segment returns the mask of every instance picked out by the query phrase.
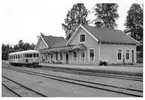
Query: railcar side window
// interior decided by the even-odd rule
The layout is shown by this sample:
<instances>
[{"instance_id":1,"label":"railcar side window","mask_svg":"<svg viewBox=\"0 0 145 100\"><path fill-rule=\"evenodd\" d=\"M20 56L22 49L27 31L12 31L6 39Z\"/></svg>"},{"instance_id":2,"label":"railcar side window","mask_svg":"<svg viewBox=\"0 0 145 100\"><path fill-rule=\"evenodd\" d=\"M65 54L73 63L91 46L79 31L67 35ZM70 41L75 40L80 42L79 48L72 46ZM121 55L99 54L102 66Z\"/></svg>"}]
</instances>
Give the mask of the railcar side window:
<instances>
[{"instance_id":1,"label":"railcar side window","mask_svg":"<svg viewBox=\"0 0 145 100\"><path fill-rule=\"evenodd\" d=\"M18 59L20 59L20 55L18 55Z\"/></svg>"},{"instance_id":2,"label":"railcar side window","mask_svg":"<svg viewBox=\"0 0 145 100\"><path fill-rule=\"evenodd\" d=\"M27 57L32 57L32 54L27 54Z\"/></svg>"},{"instance_id":3,"label":"railcar side window","mask_svg":"<svg viewBox=\"0 0 145 100\"><path fill-rule=\"evenodd\" d=\"M34 52L33 57L35 57L36 56Z\"/></svg>"},{"instance_id":4,"label":"railcar side window","mask_svg":"<svg viewBox=\"0 0 145 100\"><path fill-rule=\"evenodd\" d=\"M32 54L29 54L30 57L32 57Z\"/></svg>"}]
</instances>

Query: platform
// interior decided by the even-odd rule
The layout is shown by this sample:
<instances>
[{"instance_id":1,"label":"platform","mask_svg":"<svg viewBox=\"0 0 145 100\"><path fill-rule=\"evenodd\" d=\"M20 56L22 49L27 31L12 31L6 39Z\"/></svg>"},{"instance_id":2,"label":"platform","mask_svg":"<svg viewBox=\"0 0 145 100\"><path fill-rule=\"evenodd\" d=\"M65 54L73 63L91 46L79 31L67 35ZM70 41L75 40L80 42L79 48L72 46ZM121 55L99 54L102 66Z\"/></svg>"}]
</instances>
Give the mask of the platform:
<instances>
[{"instance_id":1,"label":"platform","mask_svg":"<svg viewBox=\"0 0 145 100\"><path fill-rule=\"evenodd\" d=\"M138 73L143 73L143 67L142 67L138 66L140 67L135 67L135 65L130 66L132 65L124 66L99 66L95 65L97 66L93 65L95 66L91 65L78 65L64 64L51 64L45 63L41 63L38 65L44 66L48 66L49 68L49 66L53 67L68 68L73 68L84 69L88 69L101 70L116 71L123 72Z\"/></svg>"}]
</instances>

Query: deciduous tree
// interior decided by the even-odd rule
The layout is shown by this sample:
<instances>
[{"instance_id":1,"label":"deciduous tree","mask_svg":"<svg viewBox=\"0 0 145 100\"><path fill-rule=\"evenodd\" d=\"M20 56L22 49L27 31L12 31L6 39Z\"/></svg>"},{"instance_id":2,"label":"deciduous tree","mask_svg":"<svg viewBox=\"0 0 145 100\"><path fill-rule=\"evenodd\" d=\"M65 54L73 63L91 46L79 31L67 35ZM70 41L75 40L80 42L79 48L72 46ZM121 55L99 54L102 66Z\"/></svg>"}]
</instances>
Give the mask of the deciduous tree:
<instances>
[{"instance_id":1,"label":"deciduous tree","mask_svg":"<svg viewBox=\"0 0 145 100\"><path fill-rule=\"evenodd\" d=\"M63 24L62 25L62 26L65 31L66 35L66 40L68 40L76 29L80 24L85 25L89 22L86 20L88 13L88 12L83 3L78 3L74 5L73 5L72 9L68 11L68 12L65 19Z\"/></svg>"},{"instance_id":2,"label":"deciduous tree","mask_svg":"<svg viewBox=\"0 0 145 100\"><path fill-rule=\"evenodd\" d=\"M116 21L117 20L119 16L117 12L118 8L118 4L114 3L101 3L99 4L97 3L94 8L95 12L95 15L96 17L94 21L96 26L96 22L101 22L102 23L101 27L110 28L115 28L117 26Z\"/></svg>"}]
</instances>

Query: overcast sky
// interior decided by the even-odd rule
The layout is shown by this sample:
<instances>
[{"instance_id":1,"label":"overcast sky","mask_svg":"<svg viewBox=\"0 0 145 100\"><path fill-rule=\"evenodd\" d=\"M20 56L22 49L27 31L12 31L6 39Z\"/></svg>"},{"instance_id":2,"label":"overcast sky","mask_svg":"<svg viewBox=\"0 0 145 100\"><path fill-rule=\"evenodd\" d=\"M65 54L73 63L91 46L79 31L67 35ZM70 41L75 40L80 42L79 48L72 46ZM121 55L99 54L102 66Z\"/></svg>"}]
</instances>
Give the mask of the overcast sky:
<instances>
[{"instance_id":1,"label":"overcast sky","mask_svg":"<svg viewBox=\"0 0 145 100\"><path fill-rule=\"evenodd\" d=\"M42 32L47 35L60 36L66 37L65 36L64 30L63 30L61 25L66 17L67 12L71 9L74 4L79 3L84 3L86 7L88 10L92 10L95 4L100 2L117 2L119 6L118 12L120 17L117 21L118 26L117 29L124 30L124 24L127 13L132 3L141 3L144 1L142 0L116 0L1 0L0 3L0 26L1 42L6 44L10 44L14 45L14 44L18 43L19 40L24 40L22 41L36 44L37 42L37 36Z\"/></svg>"}]
</instances>

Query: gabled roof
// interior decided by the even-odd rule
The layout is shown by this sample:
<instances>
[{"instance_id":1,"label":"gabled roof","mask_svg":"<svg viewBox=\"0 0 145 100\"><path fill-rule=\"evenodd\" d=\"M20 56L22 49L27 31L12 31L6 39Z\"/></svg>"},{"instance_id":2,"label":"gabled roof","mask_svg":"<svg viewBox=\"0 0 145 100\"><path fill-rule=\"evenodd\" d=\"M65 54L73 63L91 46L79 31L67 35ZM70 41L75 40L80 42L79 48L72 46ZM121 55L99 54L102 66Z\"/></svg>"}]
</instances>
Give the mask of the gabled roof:
<instances>
[{"instance_id":1,"label":"gabled roof","mask_svg":"<svg viewBox=\"0 0 145 100\"><path fill-rule=\"evenodd\" d=\"M77 44L72 48L75 49L86 50L88 48L83 44Z\"/></svg>"},{"instance_id":2,"label":"gabled roof","mask_svg":"<svg viewBox=\"0 0 145 100\"><path fill-rule=\"evenodd\" d=\"M109 28L99 28L88 26L82 26L86 29L95 37L100 41L103 42L117 43L121 43L134 44L138 44L138 41L137 41L126 34L120 30L117 30Z\"/></svg>"},{"instance_id":3,"label":"gabled roof","mask_svg":"<svg viewBox=\"0 0 145 100\"><path fill-rule=\"evenodd\" d=\"M122 31L109 28L99 28L91 26L83 25L82 25L78 26L78 27L74 33L68 41L67 44L71 41L69 40L72 40L75 35L76 34L78 29L81 27L83 29L94 38L97 42L106 43L111 43L126 44L139 44L139 42L134 39L123 32Z\"/></svg>"},{"instance_id":4,"label":"gabled roof","mask_svg":"<svg viewBox=\"0 0 145 100\"><path fill-rule=\"evenodd\" d=\"M55 47L64 46L66 45L66 41L63 37L59 37L49 36L41 36L49 48Z\"/></svg>"},{"instance_id":5,"label":"gabled roof","mask_svg":"<svg viewBox=\"0 0 145 100\"><path fill-rule=\"evenodd\" d=\"M39 50L42 52L46 52L47 50L47 52L60 51L70 51L79 49L80 50L86 50L88 48L83 44L77 44L75 45L69 45L57 47L50 48L46 48Z\"/></svg>"}]
</instances>

